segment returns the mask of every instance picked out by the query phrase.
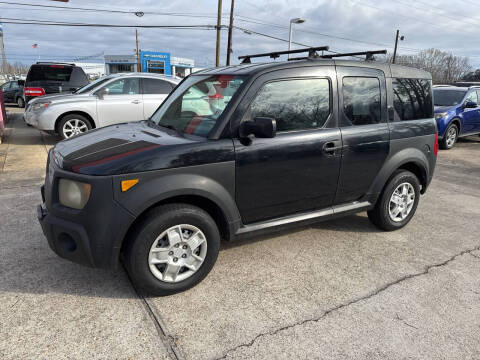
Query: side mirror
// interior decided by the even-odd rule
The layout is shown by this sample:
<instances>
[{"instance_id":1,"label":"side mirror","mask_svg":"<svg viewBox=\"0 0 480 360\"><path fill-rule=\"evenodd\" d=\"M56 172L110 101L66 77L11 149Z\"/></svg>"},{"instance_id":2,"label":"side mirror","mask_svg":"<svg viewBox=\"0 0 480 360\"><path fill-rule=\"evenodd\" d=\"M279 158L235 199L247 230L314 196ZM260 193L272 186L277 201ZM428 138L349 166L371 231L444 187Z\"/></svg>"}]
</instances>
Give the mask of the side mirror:
<instances>
[{"instance_id":1,"label":"side mirror","mask_svg":"<svg viewBox=\"0 0 480 360\"><path fill-rule=\"evenodd\" d=\"M109 89L107 88L103 88L99 89L96 93L96 95L97 95L99 99L103 100L104 96L109 94Z\"/></svg>"},{"instance_id":2,"label":"side mirror","mask_svg":"<svg viewBox=\"0 0 480 360\"><path fill-rule=\"evenodd\" d=\"M476 102L472 101L468 101L464 104L464 108L475 108L479 105Z\"/></svg>"},{"instance_id":3,"label":"side mirror","mask_svg":"<svg viewBox=\"0 0 480 360\"><path fill-rule=\"evenodd\" d=\"M18 85L20 86L24 86L25 82L25 80L18 80Z\"/></svg>"},{"instance_id":4,"label":"side mirror","mask_svg":"<svg viewBox=\"0 0 480 360\"><path fill-rule=\"evenodd\" d=\"M276 120L272 118L264 117L257 117L252 121L247 121L243 122L240 126L239 133L240 138L245 138L252 134L258 138L272 138L276 136Z\"/></svg>"}]
</instances>

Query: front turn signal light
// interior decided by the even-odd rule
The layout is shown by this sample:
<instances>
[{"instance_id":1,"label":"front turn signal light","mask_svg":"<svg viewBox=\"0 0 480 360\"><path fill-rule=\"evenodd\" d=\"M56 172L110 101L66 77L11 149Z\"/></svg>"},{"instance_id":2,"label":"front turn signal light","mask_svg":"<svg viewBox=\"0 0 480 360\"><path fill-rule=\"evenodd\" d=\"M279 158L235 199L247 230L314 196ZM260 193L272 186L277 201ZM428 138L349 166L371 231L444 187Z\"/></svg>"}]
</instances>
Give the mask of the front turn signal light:
<instances>
[{"instance_id":1,"label":"front turn signal light","mask_svg":"<svg viewBox=\"0 0 480 360\"><path fill-rule=\"evenodd\" d=\"M139 179L131 179L129 180L125 180L121 181L121 188L122 192L126 192L127 191L139 182Z\"/></svg>"}]
</instances>

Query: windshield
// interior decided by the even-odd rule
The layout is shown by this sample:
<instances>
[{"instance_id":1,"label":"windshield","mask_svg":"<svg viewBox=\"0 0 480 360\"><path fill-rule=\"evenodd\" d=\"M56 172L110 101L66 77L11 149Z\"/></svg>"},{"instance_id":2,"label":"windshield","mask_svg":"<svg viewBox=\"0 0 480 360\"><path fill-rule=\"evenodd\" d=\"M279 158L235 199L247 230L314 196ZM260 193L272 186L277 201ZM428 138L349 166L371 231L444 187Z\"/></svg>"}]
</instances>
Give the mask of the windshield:
<instances>
[{"instance_id":1,"label":"windshield","mask_svg":"<svg viewBox=\"0 0 480 360\"><path fill-rule=\"evenodd\" d=\"M458 105L463 99L467 91L468 90L461 90L441 89L434 89L433 92L434 106L451 106Z\"/></svg>"},{"instance_id":2,"label":"windshield","mask_svg":"<svg viewBox=\"0 0 480 360\"><path fill-rule=\"evenodd\" d=\"M76 94L80 94L88 92L99 85L100 85L111 79L113 77L108 76L107 77L103 77L96 80L82 87L76 91L75 92Z\"/></svg>"},{"instance_id":3,"label":"windshield","mask_svg":"<svg viewBox=\"0 0 480 360\"><path fill-rule=\"evenodd\" d=\"M206 137L215 124L227 105L243 82L243 76L225 75L217 75L213 76L209 75L199 76L195 75L187 78L182 84L178 86L167 100L154 114L151 119L155 124L171 128L183 133Z\"/></svg>"}]
</instances>

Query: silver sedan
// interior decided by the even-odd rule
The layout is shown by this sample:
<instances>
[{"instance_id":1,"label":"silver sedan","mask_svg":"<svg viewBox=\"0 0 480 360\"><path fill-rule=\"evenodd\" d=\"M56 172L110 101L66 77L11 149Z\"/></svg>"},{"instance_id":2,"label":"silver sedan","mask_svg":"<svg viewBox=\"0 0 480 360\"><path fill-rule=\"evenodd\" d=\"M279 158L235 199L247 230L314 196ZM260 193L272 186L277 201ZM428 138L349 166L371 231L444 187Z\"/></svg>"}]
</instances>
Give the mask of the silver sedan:
<instances>
[{"instance_id":1,"label":"silver sedan","mask_svg":"<svg viewBox=\"0 0 480 360\"><path fill-rule=\"evenodd\" d=\"M44 131L59 133L64 139L87 131L93 128L97 128L119 123L144 120L149 118L178 83L179 79L162 75L146 73L112 74L99 79L78 90L74 93L49 95L36 98L30 101L24 114L26 123Z\"/></svg>"}]
</instances>

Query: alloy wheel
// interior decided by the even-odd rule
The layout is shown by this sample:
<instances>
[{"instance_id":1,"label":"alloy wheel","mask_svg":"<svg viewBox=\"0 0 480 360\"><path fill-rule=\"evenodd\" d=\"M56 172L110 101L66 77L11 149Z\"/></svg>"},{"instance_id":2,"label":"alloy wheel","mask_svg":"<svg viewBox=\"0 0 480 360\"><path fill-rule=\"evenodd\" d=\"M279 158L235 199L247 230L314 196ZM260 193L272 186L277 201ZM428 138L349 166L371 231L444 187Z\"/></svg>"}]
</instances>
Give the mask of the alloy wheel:
<instances>
[{"instance_id":1,"label":"alloy wheel","mask_svg":"<svg viewBox=\"0 0 480 360\"><path fill-rule=\"evenodd\" d=\"M452 147L454 144L456 140L457 136L457 131L455 126L451 126L453 127L450 127L446 135L446 144L448 148Z\"/></svg>"},{"instance_id":2,"label":"alloy wheel","mask_svg":"<svg viewBox=\"0 0 480 360\"><path fill-rule=\"evenodd\" d=\"M182 281L190 277L199 270L203 263L207 254L207 244L206 237L200 229L192 225L186 224L182 224L173 226L161 233L153 243L150 249L148 259L149 267L152 274L158 279L164 282L175 283Z\"/></svg>"},{"instance_id":3,"label":"alloy wheel","mask_svg":"<svg viewBox=\"0 0 480 360\"><path fill-rule=\"evenodd\" d=\"M413 186L410 183L406 182L397 186L395 190L391 196L389 204L389 215L391 219L395 222L400 222L404 220L410 213L413 207L415 200L415 191Z\"/></svg>"},{"instance_id":4,"label":"alloy wheel","mask_svg":"<svg viewBox=\"0 0 480 360\"><path fill-rule=\"evenodd\" d=\"M71 119L67 121L66 121L62 129L64 134L66 138L70 138L71 137L85 132L88 131L88 127L86 123L83 120L79 119Z\"/></svg>"}]
</instances>

